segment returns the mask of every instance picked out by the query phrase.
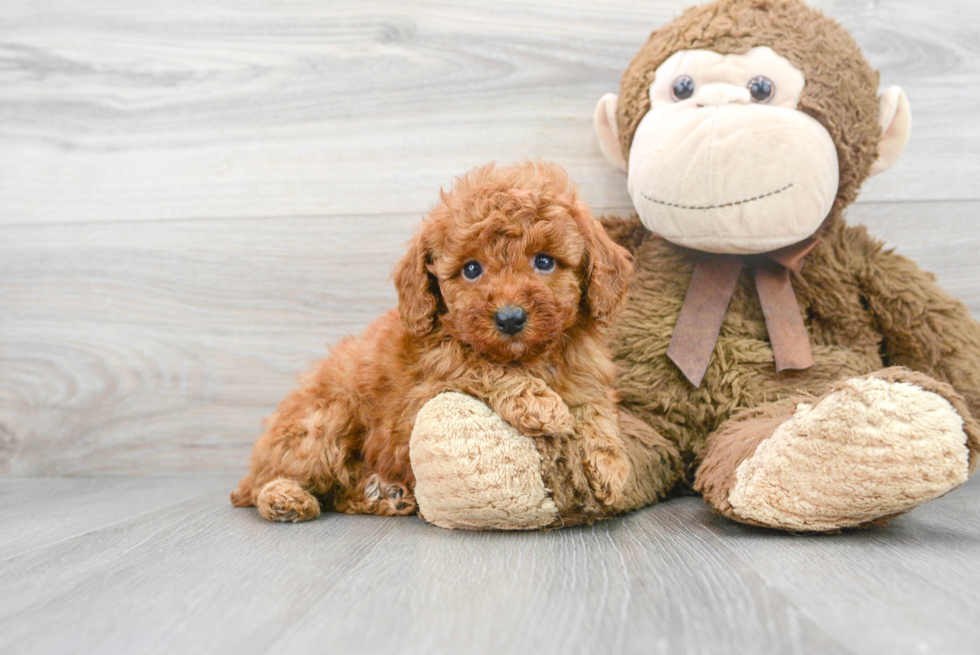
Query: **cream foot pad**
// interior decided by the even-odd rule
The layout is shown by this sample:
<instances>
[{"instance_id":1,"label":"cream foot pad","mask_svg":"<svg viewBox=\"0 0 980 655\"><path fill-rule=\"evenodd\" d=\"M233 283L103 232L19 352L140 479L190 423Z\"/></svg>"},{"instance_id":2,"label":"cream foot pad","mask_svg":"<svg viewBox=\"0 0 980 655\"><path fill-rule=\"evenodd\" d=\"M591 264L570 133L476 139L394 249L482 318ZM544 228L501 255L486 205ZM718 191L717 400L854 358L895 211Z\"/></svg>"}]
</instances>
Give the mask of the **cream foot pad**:
<instances>
[{"instance_id":1,"label":"cream foot pad","mask_svg":"<svg viewBox=\"0 0 980 655\"><path fill-rule=\"evenodd\" d=\"M800 531L836 530L903 512L944 494L963 483L968 477L968 447L962 419L946 399L911 383L866 378L847 381L815 404L799 404L793 417L778 427L771 437L761 443L754 454L740 464L728 499L735 515L775 527Z\"/></svg>"},{"instance_id":2,"label":"cream foot pad","mask_svg":"<svg viewBox=\"0 0 980 655\"><path fill-rule=\"evenodd\" d=\"M494 413L487 405L467 395L450 392L441 394L426 404L418 413L410 445L411 462L416 479L415 495L421 516L430 522L443 528L525 530L544 527L557 520L558 512L541 477L541 458L532 440L520 433Z\"/></svg>"}]
</instances>

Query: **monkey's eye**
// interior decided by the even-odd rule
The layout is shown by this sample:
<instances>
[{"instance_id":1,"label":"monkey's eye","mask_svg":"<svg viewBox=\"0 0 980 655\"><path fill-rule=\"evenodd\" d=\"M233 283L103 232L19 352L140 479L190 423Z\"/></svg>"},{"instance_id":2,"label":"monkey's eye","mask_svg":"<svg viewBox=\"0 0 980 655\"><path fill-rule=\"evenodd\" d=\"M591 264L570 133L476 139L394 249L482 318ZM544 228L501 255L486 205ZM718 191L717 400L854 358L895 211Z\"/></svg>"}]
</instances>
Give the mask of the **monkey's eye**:
<instances>
[{"instance_id":1,"label":"monkey's eye","mask_svg":"<svg viewBox=\"0 0 980 655\"><path fill-rule=\"evenodd\" d=\"M471 281L479 278L482 274L482 266L476 260L470 260L463 265L462 272L463 277Z\"/></svg>"},{"instance_id":2,"label":"monkey's eye","mask_svg":"<svg viewBox=\"0 0 980 655\"><path fill-rule=\"evenodd\" d=\"M684 75L677 78L672 85L672 97L677 101L685 100L691 97L695 90L695 84L693 79L689 75Z\"/></svg>"},{"instance_id":3,"label":"monkey's eye","mask_svg":"<svg viewBox=\"0 0 980 655\"><path fill-rule=\"evenodd\" d=\"M555 267L556 263L554 258L549 255L542 253L538 253L534 259L534 268L539 271L544 272L551 272Z\"/></svg>"},{"instance_id":4,"label":"monkey's eye","mask_svg":"<svg viewBox=\"0 0 980 655\"><path fill-rule=\"evenodd\" d=\"M775 89L774 83L768 78L764 76L758 76L749 81L747 87L754 102L761 103L766 103L773 97Z\"/></svg>"}]
</instances>

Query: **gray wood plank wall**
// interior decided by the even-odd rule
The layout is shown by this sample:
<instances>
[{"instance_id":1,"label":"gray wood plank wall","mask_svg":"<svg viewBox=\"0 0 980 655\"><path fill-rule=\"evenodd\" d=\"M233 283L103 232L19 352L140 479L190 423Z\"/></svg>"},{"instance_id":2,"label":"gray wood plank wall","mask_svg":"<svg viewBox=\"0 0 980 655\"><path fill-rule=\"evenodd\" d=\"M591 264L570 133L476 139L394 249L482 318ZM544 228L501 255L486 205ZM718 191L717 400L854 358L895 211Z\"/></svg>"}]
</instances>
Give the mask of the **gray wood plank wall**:
<instances>
[{"instance_id":1,"label":"gray wood plank wall","mask_svg":"<svg viewBox=\"0 0 980 655\"><path fill-rule=\"evenodd\" d=\"M395 300L387 276L414 224L454 176L477 164L538 156L564 164L597 212L629 212L624 177L604 164L592 134L591 111L600 94L617 89L620 74L647 34L689 4L688 0L533 2L298 1L41 2L5 0L0 7L0 473L9 475L132 474L199 471L240 472L263 418L330 341L359 330ZM868 183L850 215L923 264L980 317L980 239L976 228L980 205L980 5L969 0L924 3L913 0L815 1L852 31L886 84L906 89L915 114L912 141L897 167Z\"/></svg>"}]
</instances>

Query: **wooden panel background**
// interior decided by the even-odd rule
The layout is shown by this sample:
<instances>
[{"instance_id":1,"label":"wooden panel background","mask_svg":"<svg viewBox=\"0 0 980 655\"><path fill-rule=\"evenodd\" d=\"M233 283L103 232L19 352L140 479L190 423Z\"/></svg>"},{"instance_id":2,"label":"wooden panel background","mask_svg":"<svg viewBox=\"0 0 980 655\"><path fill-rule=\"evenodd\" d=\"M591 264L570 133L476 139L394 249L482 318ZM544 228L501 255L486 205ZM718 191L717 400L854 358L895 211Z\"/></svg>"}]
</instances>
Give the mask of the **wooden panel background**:
<instances>
[{"instance_id":1,"label":"wooden panel background","mask_svg":"<svg viewBox=\"0 0 980 655\"><path fill-rule=\"evenodd\" d=\"M538 155L566 166L598 212L629 212L624 177L604 164L592 135L591 111L600 94L617 89L620 74L649 31L673 17L689 0L534 2L287 1L50 2L5 0L0 7L0 472L8 475L121 474L242 470L261 421L328 342L360 329L395 300L387 276L413 226L444 185L473 165ZM850 215L929 268L980 317L978 215L980 211L980 6L968 0L928 3L909 0L815 1L853 32L886 84L903 85L915 116L912 141L897 167L868 183Z\"/></svg>"}]
</instances>

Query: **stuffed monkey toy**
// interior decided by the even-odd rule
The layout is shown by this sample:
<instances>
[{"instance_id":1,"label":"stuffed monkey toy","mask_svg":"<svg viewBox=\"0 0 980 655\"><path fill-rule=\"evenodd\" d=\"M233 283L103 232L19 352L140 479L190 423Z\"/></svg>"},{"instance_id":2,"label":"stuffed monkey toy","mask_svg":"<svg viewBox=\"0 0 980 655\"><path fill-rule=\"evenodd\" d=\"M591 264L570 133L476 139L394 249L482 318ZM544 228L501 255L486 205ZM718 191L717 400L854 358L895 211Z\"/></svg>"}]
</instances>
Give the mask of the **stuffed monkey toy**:
<instances>
[{"instance_id":1,"label":"stuffed monkey toy","mask_svg":"<svg viewBox=\"0 0 980 655\"><path fill-rule=\"evenodd\" d=\"M620 427L633 468L625 494L610 506L597 500L588 485L574 439L521 436L479 401L456 393L435 397L419 413L411 446L420 513L441 527L528 529L585 523L644 506L692 486L716 511L738 522L793 531L831 531L880 523L961 486L976 466L980 441L980 328L963 305L935 286L932 276L843 219L863 180L892 166L907 142L912 117L903 91L895 86L878 95L879 78L842 26L798 0L723 0L689 10L651 35L623 75L619 95L604 95L595 111L595 124L602 151L624 173L637 216L602 219L609 234L632 253L636 270L627 307L609 334L619 373Z\"/></svg>"}]
</instances>

